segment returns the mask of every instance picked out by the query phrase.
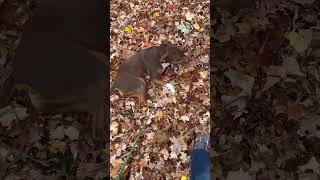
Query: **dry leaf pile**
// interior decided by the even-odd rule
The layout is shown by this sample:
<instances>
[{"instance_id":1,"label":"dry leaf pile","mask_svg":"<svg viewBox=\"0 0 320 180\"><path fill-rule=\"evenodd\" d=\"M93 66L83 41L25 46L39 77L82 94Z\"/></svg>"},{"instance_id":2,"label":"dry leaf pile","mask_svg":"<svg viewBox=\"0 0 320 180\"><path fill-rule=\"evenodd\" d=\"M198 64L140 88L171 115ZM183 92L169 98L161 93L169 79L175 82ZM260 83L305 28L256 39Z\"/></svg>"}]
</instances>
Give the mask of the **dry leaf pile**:
<instances>
[{"instance_id":1,"label":"dry leaf pile","mask_svg":"<svg viewBox=\"0 0 320 180\"><path fill-rule=\"evenodd\" d=\"M161 178L170 179L176 179L183 175L189 175L189 163L190 155L193 145L194 132L201 130L202 126L208 128L210 99L209 88L209 39L208 29L209 21L209 1L194 1L156 0L146 1L142 0L134 1L120 1L112 0L110 6L111 25L110 34L111 60L110 74L111 84L119 64L140 50L154 45L158 45L164 40L168 40L185 48L194 60L184 68L177 65L171 65L162 78L169 80L174 86L176 91L173 96L166 87L161 87L150 83L148 87L148 95L147 99L157 106L155 113L149 118L142 141L137 147L137 151L133 154L133 158L126 168L125 174L132 179L157 179ZM132 98L121 98L116 94L112 94L110 100L112 105L110 111L111 115L110 136L111 175L115 175L131 146L135 136L139 131L141 125L149 109L139 107Z\"/></svg>"},{"instance_id":2,"label":"dry leaf pile","mask_svg":"<svg viewBox=\"0 0 320 180\"><path fill-rule=\"evenodd\" d=\"M320 25L319 16L320 2L315 0L308 1L292 0L284 0L278 1L270 0L252 1L254 0L236 1L218 1L212 5L212 36L215 40L212 56L213 62L211 68L214 72L213 80L215 89L215 103L214 112L216 117L212 119L213 145L212 155L213 159L213 176L225 179L255 179L259 180L272 179L307 179L314 180L320 178L320 108L319 104L320 96L320 40Z\"/></svg>"}]
</instances>

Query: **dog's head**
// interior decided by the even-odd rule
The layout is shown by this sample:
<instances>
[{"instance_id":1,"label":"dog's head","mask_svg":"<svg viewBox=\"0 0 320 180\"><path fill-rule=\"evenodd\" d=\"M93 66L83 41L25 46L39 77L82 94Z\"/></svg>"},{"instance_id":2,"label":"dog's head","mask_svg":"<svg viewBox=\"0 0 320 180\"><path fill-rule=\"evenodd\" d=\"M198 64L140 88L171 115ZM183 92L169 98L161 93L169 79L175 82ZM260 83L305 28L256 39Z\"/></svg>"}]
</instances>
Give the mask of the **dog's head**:
<instances>
[{"instance_id":1,"label":"dog's head","mask_svg":"<svg viewBox=\"0 0 320 180\"><path fill-rule=\"evenodd\" d=\"M185 64L191 61L191 58L184 54L184 50L183 50L176 45L168 41L163 41L165 42L162 42L161 46L163 49L164 54L163 54L165 61L165 62L173 64Z\"/></svg>"}]
</instances>

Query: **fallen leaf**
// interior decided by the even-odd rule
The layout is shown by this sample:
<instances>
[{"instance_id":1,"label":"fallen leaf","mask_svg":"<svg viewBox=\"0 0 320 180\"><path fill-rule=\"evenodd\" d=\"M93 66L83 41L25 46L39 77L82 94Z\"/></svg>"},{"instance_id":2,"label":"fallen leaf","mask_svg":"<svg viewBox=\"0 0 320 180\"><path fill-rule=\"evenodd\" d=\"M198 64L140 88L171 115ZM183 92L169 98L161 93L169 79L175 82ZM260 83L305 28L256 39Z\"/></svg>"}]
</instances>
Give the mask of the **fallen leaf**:
<instances>
[{"instance_id":1,"label":"fallen leaf","mask_svg":"<svg viewBox=\"0 0 320 180\"><path fill-rule=\"evenodd\" d=\"M193 17L194 19L195 14L194 14L189 11L188 11L185 16L186 20L191 21L192 21Z\"/></svg>"},{"instance_id":2,"label":"fallen leaf","mask_svg":"<svg viewBox=\"0 0 320 180\"><path fill-rule=\"evenodd\" d=\"M316 1L314 0L291 0L295 2L303 5L308 4L312 4Z\"/></svg>"},{"instance_id":3,"label":"fallen leaf","mask_svg":"<svg viewBox=\"0 0 320 180\"><path fill-rule=\"evenodd\" d=\"M249 34L250 33L252 28L251 27L249 23L237 23L237 24L239 31L240 34Z\"/></svg>"},{"instance_id":4,"label":"fallen leaf","mask_svg":"<svg viewBox=\"0 0 320 180\"><path fill-rule=\"evenodd\" d=\"M255 79L254 78L239 71L234 70L230 69L224 73L226 77L228 77L230 79L232 86L239 87L243 90L250 96L251 96L251 94Z\"/></svg>"},{"instance_id":5,"label":"fallen leaf","mask_svg":"<svg viewBox=\"0 0 320 180\"><path fill-rule=\"evenodd\" d=\"M54 139L52 140L56 139L60 140L64 138L65 133L64 128L63 126L58 126L57 128L53 129L50 130L50 139Z\"/></svg>"},{"instance_id":6,"label":"fallen leaf","mask_svg":"<svg viewBox=\"0 0 320 180\"><path fill-rule=\"evenodd\" d=\"M147 140L153 140L155 135L155 133L153 132L148 133L146 134L147 138Z\"/></svg>"},{"instance_id":7,"label":"fallen leaf","mask_svg":"<svg viewBox=\"0 0 320 180\"><path fill-rule=\"evenodd\" d=\"M3 114L1 114L0 121L1 126L6 127L8 127L12 125L14 119L15 121L16 117L16 116L14 112L6 112Z\"/></svg>"},{"instance_id":8,"label":"fallen leaf","mask_svg":"<svg viewBox=\"0 0 320 180\"><path fill-rule=\"evenodd\" d=\"M310 44L313 38L313 30L311 29L300 29L299 32L299 34L304 40L307 45L311 45Z\"/></svg>"},{"instance_id":9,"label":"fallen leaf","mask_svg":"<svg viewBox=\"0 0 320 180\"><path fill-rule=\"evenodd\" d=\"M242 169L242 167L240 170L236 171L229 171L228 175L226 179L227 180L241 180L239 179L243 180L241 179L246 180L250 180L252 179L248 172L244 172Z\"/></svg>"},{"instance_id":10,"label":"fallen leaf","mask_svg":"<svg viewBox=\"0 0 320 180\"><path fill-rule=\"evenodd\" d=\"M314 136L320 138L320 130L319 132L318 127L320 127L320 121L319 123L320 116L316 114L311 114L305 114L303 118L299 121L300 123L300 129L298 130L298 134L302 136Z\"/></svg>"},{"instance_id":11,"label":"fallen leaf","mask_svg":"<svg viewBox=\"0 0 320 180\"><path fill-rule=\"evenodd\" d=\"M69 139L73 140L77 140L79 137L79 132L80 134L79 130L74 127L70 126L65 129L65 134L68 138L69 136Z\"/></svg>"},{"instance_id":12,"label":"fallen leaf","mask_svg":"<svg viewBox=\"0 0 320 180\"><path fill-rule=\"evenodd\" d=\"M117 134L118 132L118 123L116 121L112 121L114 122L111 122L110 129L112 134Z\"/></svg>"},{"instance_id":13,"label":"fallen leaf","mask_svg":"<svg viewBox=\"0 0 320 180\"><path fill-rule=\"evenodd\" d=\"M179 159L181 159L182 163L185 163L189 161L189 159L186 153L182 152L180 155Z\"/></svg>"},{"instance_id":14,"label":"fallen leaf","mask_svg":"<svg viewBox=\"0 0 320 180\"><path fill-rule=\"evenodd\" d=\"M196 24L193 24L194 29L199 30L200 30L200 25L198 23L194 23Z\"/></svg>"},{"instance_id":15,"label":"fallen leaf","mask_svg":"<svg viewBox=\"0 0 320 180\"><path fill-rule=\"evenodd\" d=\"M267 80L263 87L262 92L266 91L267 90L275 85L282 80L281 79L280 77L267 76Z\"/></svg>"},{"instance_id":16,"label":"fallen leaf","mask_svg":"<svg viewBox=\"0 0 320 180\"><path fill-rule=\"evenodd\" d=\"M207 71L202 71L200 72L199 73L201 78L204 79L208 76L209 72Z\"/></svg>"},{"instance_id":17,"label":"fallen leaf","mask_svg":"<svg viewBox=\"0 0 320 180\"><path fill-rule=\"evenodd\" d=\"M282 66L276 66L272 65L268 67L263 68L265 69L264 70L268 76L277 76L281 78L281 79L285 79L285 78L287 75L287 73L284 67Z\"/></svg>"},{"instance_id":18,"label":"fallen leaf","mask_svg":"<svg viewBox=\"0 0 320 180\"><path fill-rule=\"evenodd\" d=\"M292 119L297 120L301 119L304 115L304 108L302 104L294 103L288 103L287 114L288 112L288 119Z\"/></svg>"},{"instance_id":19,"label":"fallen leaf","mask_svg":"<svg viewBox=\"0 0 320 180\"><path fill-rule=\"evenodd\" d=\"M5 157L9 154L9 150L4 147L0 147L0 158L1 160L7 158Z\"/></svg>"},{"instance_id":20,"label":"fallen leaf","mask_svg":"<svg viewBox=\"0 0 320 180\"><path fill-rule=\"evenodd\" d=\"M130 27L126 26L124 29L125 32L128 33L132 33L132 29Z\"/></svg>"},{"instance_id":21,"label":"fallen leaf","mask_svg":"<svg viewBox=\"0 0 320 180\"><path fill-rule=\"evenodd\" d=\"M154 15L155 17L159 17L160 15L160 13L159 12L155 12Z\"/></svg>"},{"instance_id":22,"label":"fallen leaf","mask_svg":"<svg viewBox=\"0 0 320 180\"><path fill-rule=\"evenodd\" d=\"M168 82L165 86L169 89L172 94L174 94L175 93L175 89L173 85L169 83Z\"/></svg>"},{"instance_id":23,"label":"fallen leaf","mask_svg":"<svg viewBox=\"0 0 320 180\"><path fill-rule=\"evenodd\" d=\"M168 160L169 156L169 153L167 149L162 149L159 153L163 155L164 156L164 160Z\"/></svg>"},{"instance_id":24,"label":"fallen leaf","mask_svg":"<svg viewBox=\"0 0 320 180\"><path fill-rule=\"evenodd\" d=\"M312 171L315 173L320 174L320 165L316 158L313 156L309 161L309 162L304 165L300 166L299 165L299 170L300 168L303 172L307 170L308 169L314 170Z\"/></svg>"},{"instance_id":25,"label":"fallen leaf","mask_svg":"<svg viewBox=\"0 0 320 180\"><path fill-rule=\"evenodd\" d=\"M219 42L223 43L229 41L231 38L235 33L236 32L233 26L233 23L231 22L226 22L226 23L220 26L220 27L214 35L214 36Z\"/></svg>"},{"instance_id":26,"label":"fallen leaf","mask_svg":"<svg viewBox=\"0 0 320 180\"><path fill-rule=\"evenodd\" d=\"M171 100L175 105L177 102L177 100L175 96L173 94L170 99L171 99Z\"/></svg>"},{"instance_id":27,"label":"fallen leaf","mask_svg":"<svg viewBox=\"0 0 320 180\"><path fill-rule=\"evenodd\" d=\"M301 180L319 180L320 176L315 173L307 172L305 173L303 173L299 174L298 179Z\"/></svg>"},{"instance_id":28,"label":"fallen leaf","mask_svg":"<svg viewBox=\"0 0 320 180\"><path fill-rule=\"evenodd\" d=\"M76 179L85 179L89 177L89 178L96 179L103 179L110 175L106 173L108 173L109 172L105 169L108 167L106 163L105 162L95 163L86 163L80 162L76 173L77 177Z\"/></svg>"},{"instance_id":29,"label":"fallen leaf","mask_svg":"<svg viewBox=\"0 0 320 180\"><path fill-rule=\"evenodd\" d=\"M120 168L123 161L120 159L118 159L111 162L112 167L111 165L110 177L111 175L112 177L116 175Z\"/></svg>"},{"instance_id":30,"label":"fallen leaf","mask_svg":"<svg viewBox=\"0 0 320 180\"><path fill-rule=\"evenodd\" d=\"M157 110L155 117L159 119L160 120L164 118L164 112L161 110Z\"/></svg>"},{"instance_id":31,"label":"fallen leaf","mask_svg":"<svg viewBox=\"0 0 320 180\"><path fill-rule=\"evenodd\" d=\"M305 74L301 72L300 67L296 59L297 58L292 57L288 57L283 61L282 66L286 71L288 75L305 76Z\"/></svg>"},{"instance_id":32,"label":"fallen leaf","mask_svg":"<svg viewBox=\"0 0 320 180\"><path fill-rule=\"evenodd\" d=\"M209 56L208 55L204 55L203 57L202 55L199 61L203 63L208 63L209 61Z\"/></svg>"},{"instance_id":33,"label":"fallen leaf","mask_svg":"<svg viewBox=\"0 0 320 180\"><path fill-rule=\"evenodd\" d=\"M43 132L41 127L28 126L24 126L26 127L22 130L22 134L24 134L18 138L18 142L22 145L22 144L25 145L29 146L39 142L43 136Z\"/></svg>"},{"instance_id":34,"label":"fallen leaf","mask_svg":"<svg viewBox=\"0 0 320 180\"><path fill-rule=\"evenodd\" d=\"M290 45L293 46L298 53L302 53L307 49L309 44L308 43L303 37L303 36L296 32L287 32L286 34L285 32L285 37L290 41Z\"/></svg>"},{"instance_id":35,"label":"fallen leaf","mask_svg":"<svg viewBox=\"0 0 320 180\"><path fill-rule=\"evenodd\" d=\"M192 29L191 25L187 23L183 23L182 21L181 25L179 22L175 22L176 28L181 31L184 35L186 35L190 33Z\"/></svg>"},{"instance_id":36,"label":"fallen leaf","mask_svg":"<svg viewBox=\"0 0 320 180\"><path fill-rule=\"evenodd\" d=\"M184 115L179 118L184 122L186 122L190 121L190 119L187 115Z\"/></svg>"},{"instance_id":37,"label":"fallen leaf","mask_svg":"<svg viewBox=\"0 0 320 180\"><path fill-rule=\"evenodd\" d=\"M49 142L50 146L50 151L53 153L59 153L57 152L64 153L66 150L66 142L62 141L54 140Z\"/></svg>"},{"instance_id":38,"label":"fallen leaf","mask_svg":"<svg viewBox=\"0 0 320 180\"><path fill-rule=\"evenodd\" d=\"M149 162L145 159L141 159L139 162L139 166L145 168L143 167L147 167L148 163Z\"/></svg>"},{"instance_id":39,"label":"fallen leaf","mask_svg":"<svg viewBox=\"0 0 320 180\"><path fill-rule=\"evenodd\" d=\"M170 159L178 159L178 155L176 154L177 153L172 151L170 154Z\"/></svg>"},{"instance_id":40,"label":"fallen leaf","mask_svg":"<svg viewBox=\"0 0 320 180\"><path fill-rule=\"evenodd\" d=\"M29 116L29 114L27 112L27 108L23 107L16 107L15 109L16 115L19 120L23 120Z\"/></svg>"}]
</instances>

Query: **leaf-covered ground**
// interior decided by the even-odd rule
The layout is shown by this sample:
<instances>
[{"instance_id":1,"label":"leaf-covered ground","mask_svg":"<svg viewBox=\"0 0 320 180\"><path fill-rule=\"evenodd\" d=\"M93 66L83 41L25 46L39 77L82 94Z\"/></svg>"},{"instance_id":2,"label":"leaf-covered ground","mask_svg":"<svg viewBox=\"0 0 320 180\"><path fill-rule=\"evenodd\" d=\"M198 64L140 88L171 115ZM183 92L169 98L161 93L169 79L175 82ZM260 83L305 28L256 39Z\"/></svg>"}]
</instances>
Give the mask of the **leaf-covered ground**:
<instances>
[{"instance_id":1,"label":"leaf-covered ground","mask_svg":"<svg viewBox=\"0 0 320 180\"><path fill-rule=\"evenodd\" d=\"M242 1L220 0L212 4L211 10L213 19L211 19L212 33L214 40L212 56L213 83L215 94L211 97L215 98L214 111L215 117L211 120L213 147L211 147L213 160L213 176L224 179L255 179L259 180L274 179L302 179L315 180L320 178L320 108L319 104L320 96L320 25L319 16L320 2L316 0L305 1L301 0L263 0L259 1L249 0Z\"/></svg>"},{"instance_id":2,"label":"leaf-covered ground","mask_svg":"<svg viewBox=\"0 0 320 180\"><path fill-rule=\"evenodd\" d=\"M168 80L174 85L176 91L173 96L167 88L150 83L148 87L148 100L157 105L156 111L149 119L143 136L131 161L126 168L125 174L132 179L176 179L183 175L188 176L190 153L193 147L194 132L208 130L210 98L209 87L210 80L209 63L209 57L210 39L208 30L209 22L209 0L194 1L156 0L120 1L112 0L110 4L111 27L110 34L111 60L110 74L111 84L119 64L135 53L142 49L159 44L164 40L168 40L185 48L193 59L192 63L184 67L176 65L171 65L162 78ZM111 115L110 134L111 144L110 149L111 175L115 175L124 159L141 127L143 120L147 115L148 108L140 108L132 98L121 98L116 94L112 94L110 100L112 105L110 111Z\"/></svg>"}]
</instances>

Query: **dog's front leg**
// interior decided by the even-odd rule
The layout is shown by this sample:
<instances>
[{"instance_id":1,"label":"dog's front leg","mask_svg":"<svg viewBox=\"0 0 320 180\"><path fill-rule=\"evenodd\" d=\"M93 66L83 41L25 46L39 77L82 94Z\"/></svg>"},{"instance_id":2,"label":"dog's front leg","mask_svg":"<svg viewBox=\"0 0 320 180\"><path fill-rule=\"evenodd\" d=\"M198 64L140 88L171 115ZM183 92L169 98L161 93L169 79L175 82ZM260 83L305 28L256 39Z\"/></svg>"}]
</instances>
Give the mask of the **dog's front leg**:
<instances>
[{"instance_id":1,"label":"dog's front leg","mask_svg":"<svg viewBox=\"0 0 320 180\"><path fill-rule=\"evenodd\" d=\"M161 81L161 74L163 73L158 72L154 72L152 73L151 74L151 78L152 82L153 82L159 85L164 86L166 85L166 81L165 83L162 79ZM163 72L163 70L160 71Z\"/></svg>"}]
</instances>

